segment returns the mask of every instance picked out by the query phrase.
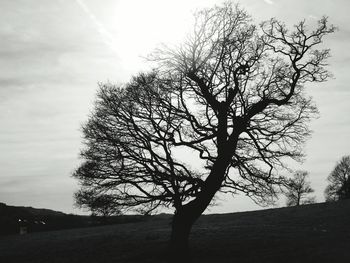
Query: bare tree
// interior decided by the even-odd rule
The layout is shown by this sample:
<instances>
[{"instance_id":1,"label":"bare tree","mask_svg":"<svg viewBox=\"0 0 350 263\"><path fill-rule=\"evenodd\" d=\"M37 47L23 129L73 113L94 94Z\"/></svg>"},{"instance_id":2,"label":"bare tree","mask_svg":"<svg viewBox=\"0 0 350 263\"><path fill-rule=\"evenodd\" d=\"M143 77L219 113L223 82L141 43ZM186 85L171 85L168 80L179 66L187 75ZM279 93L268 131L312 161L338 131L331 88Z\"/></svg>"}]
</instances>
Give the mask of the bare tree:
<instances>
[{"instance_id":1,"label":"bare tree","mask_svg":"<svg viewBox=\"0 0 350 263\"><path fill-rule=\"evenodd\" d=\"M345 199L349 199L350 197L350 156L344 156L336 165L334 169L328 177L327 179L329 183L325 191L326 201L335 201Z\"/></svg>"},{"instance_id":2,"label":"bare tree","mask_svg":"<svg viewBox=\"0 0 350 263\"><path fill-rule=\"evenodd\" d=\"M296 171L293 178L291 178L287 184L287 191L286 195L287 199L287 206L298 206L300 205L314 203L315 201L315 197L310 197L309 194L313 193L315 189L312 189L309 181L307 181L308 173L307 171Z\"/></svg>"},{"instance_id":3,"label":"bare tree","mask_svg":"<svg viewBox=\"0 0 350 263\"><path fill-rule=\"evenodd\" d=\"M335 31L334 27L328 25L326 18L322 18L314 30L308 30L304 20L298 24L289 32L284 24L274 19L262 23L259 27L253 24L250 17L245 11L230 3L221 5L197 12L194 30L181 47L173 49L165 47L151 56L159 65L152 73L138 75L129 83L123 86L101 85L93 112L83 130L86 147L81 154L85 160L74 175L83 182L83 188L110 195L121 209L145 207L151 211L160 206L172 206L176 209L172 225L171 246L174 251L182 253L187 250L189 233L193 224L212 201L217 192L233 193L243 192L259 204L268 203L276 194L279 186L285 183L285 178L278 172L285 167L285 159L300 161L302 157L302 145L310 133L307 124L317 112L316 107L304 93L305 83L310 82L323 82L330 76L325 68L329 50L319 50L315 47L321 43L324 36ZM201 168L191 165L189 158L200 164ZM191 153L192 157L183 153Z\"/></svg>"},{"instance_id":4,"label":"bare tree","mask_svg":"<svg viewBox=\"0 0 350 263\"><path fill-rule=\"evenodd\" d=\"M113 197L107 194L102 194L96 195L96 193L92 190L79 190L75 195L76 205L79 207L87 209L95 216L101 216L106 217L114 215L119 215L121 212L117 204L114 203L114 201Z\"/></svg>"}]
</instances>

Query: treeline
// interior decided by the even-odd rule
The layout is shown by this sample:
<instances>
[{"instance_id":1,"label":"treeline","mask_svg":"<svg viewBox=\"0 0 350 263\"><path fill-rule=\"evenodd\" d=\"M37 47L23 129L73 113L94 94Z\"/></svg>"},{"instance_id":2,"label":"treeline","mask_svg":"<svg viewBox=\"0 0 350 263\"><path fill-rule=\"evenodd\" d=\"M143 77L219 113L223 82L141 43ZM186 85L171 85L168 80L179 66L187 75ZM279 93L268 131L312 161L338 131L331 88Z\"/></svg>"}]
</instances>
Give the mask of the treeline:
<instances>
[{"instance_id":1,"label":"treeline","mask_svg":"<svg viewBox=\"0 0 350 263\"><path fill-rule=\"evenodd\" d=\"M350 155L342 157L340 161L336 164L334 168L327 178L328 184L324 192L325 196L326 202L337 201L346 199L350 199ZM287 196L287 206L298 206L298 205L314 203L315 201L315 196L310 196L315 190L311 187L311 183L307 179L309 175L307 171L295 171L293 178L290 179L286 185L287 190L283 193Z\"/></svg>"}]
</instances>

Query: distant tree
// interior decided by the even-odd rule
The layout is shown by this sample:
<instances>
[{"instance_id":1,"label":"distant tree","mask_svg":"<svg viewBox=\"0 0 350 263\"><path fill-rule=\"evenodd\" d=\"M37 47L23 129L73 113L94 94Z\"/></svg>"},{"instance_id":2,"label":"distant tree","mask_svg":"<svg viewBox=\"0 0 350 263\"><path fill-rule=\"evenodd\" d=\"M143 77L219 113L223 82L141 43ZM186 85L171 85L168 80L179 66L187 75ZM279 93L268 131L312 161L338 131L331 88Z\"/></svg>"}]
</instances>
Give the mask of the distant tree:
<instances>
[{"instance_id":1,"label":"distant tree","mask_svg":"<svg viewBox=\"0 0 350 263\"><path fill-rule=\"evenodd\" d=\"M287 190L286 194L287 200L287 206L298 206L300 205L314 203L315 201L315 197L310 197L309 195L314 192L314 189L312 189L309 181L307 181L308 173L307 171L296 171L293 178L291 178L287 184Z\"/></svg>"},{"instance_id":2,"label":"distant tree","mask_svg":"<svg viewBox=\"0 0 350 263\"><path fill-rule=\"evenodd\" d=\"M308 122L318 111L303 91L307 82L323 82L330 76L325 67L330 51L316 49L326 35L333 32L335 28L329 25L326 18L322 18L314 30L308 30L305 21L298 23L291 32L283 23L273 19L265 22L259 27L253 24L250 16L238 6L228 3L199 11L196 15L195 29L183 45L176 49L162 48L151 56L158 66L153 72L136 76L127 85L101 85L98 93L94 111L83 128L85 147L81 154L85 161L73 175L83 182L83 189L112 196L116 205L122 209L146 207L150 211L160 206L174 207L175 213L172 224L171 247L178 256L188 249L188 238L193 224L213 200L217 192L232 193L243 192L260 204L269 202L276 194L279 186L285 183L285 178L278 172L286 166L284 160L290 158L298 161L302 156L302 145L309 135ZM195 168L193 162L199 164L202 168Z\"/></svg>"},{"instance_id":3,"label":"distant tree","mask_svg":"<svg viewBox=\"0 0 350 263\"><path fill-rule=\"evenodd\" d=\"M329 184L326 189L325 192L326 201L335 201L345 199L349 199L350 197L350 156L344 156L336 165L334 169L328 177L327 179L329 183Z\"/></svg>"},{"instance_id":4,"label":"distant tree","mask_svg":"<svg viewBox=\"0 0 350 263\"><path fill-rule=\"evenodd\" d=\"M113 197L109 195L105 194L96 194L96 192L92 191L93 190L87 191L88 190L82 191L83 190L79 191L75 194L76 205L82 208L84 208L90 211L91 211L92 215L106 217L114 215L119 215L121 212L118 206L114 201Z\"/></svg>"}]
</instances>

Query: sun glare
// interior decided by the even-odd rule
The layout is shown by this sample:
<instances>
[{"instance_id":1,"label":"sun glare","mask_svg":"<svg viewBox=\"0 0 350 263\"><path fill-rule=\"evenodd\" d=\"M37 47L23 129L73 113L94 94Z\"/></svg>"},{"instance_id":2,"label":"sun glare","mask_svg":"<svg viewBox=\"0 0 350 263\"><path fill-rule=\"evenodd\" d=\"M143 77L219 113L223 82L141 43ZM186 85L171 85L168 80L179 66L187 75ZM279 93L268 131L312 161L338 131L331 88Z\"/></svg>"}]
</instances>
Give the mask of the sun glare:
<instances>
[{"instance_id":1,"label":"sun glare","mask_svg":"<svg viewBox=\"0 0 350 263\"><path fill-rule=\"evenodd\" d=\"M137 1L120 1L115 6L114 18L111 27L116 40L115 42L119 57L122 61L124 67L138 70L143 67L144 62L142 58L146 56L162 43L172 45L180 43L189 31L191 27L193 19L193 12L198 8L208 5L217 1L210 0L204 1L183 1L185 0L175 1L154 0L148 1Z\"/></svg>"}]
</instances>

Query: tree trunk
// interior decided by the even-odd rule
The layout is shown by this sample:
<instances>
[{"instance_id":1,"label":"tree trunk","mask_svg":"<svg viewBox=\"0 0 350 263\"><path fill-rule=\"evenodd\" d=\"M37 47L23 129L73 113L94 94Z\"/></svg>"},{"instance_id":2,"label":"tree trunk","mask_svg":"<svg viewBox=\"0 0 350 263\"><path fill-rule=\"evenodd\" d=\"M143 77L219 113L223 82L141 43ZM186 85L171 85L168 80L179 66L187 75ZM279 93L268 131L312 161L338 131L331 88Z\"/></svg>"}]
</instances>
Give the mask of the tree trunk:
<instances>
[{"instance_id":1,"label":"tree trunk","mask_svg":"<svg viewBox=\"0 0 350 263\"><path fill-rule=\"evenodd\" d=\"M172 229L170 243L170 248L172 256L176 258L185 258L188 256L189 252L189 237L192 226L194 222L190 217L190 216L183 212L178 212L173 216Z\"/></svg>"},{"instance_id":2,"label":"tree trunk","mask_svg":"<svg viewBox=\"0 0 350 263\"><path fill-rule=\"evenodd\" d=\"M197 198L186 204L177 210L173 218L172 226L172 230L170 242L170 251L173 257L179 259L186 259L189 255L189 236L194 223L206 209L217 192L220 188L225 175L225 172L231 159L229 153L224 153L223 157L218 159L213 166L209 175L205 181Z\"/></svg>"},{"instance_id":3,"label":"tree trunk","mask_svg":"<svg viewBox=\"0 0 350 263\"><path fill-rule=\"evenodd\" d=\"M192 227L195 222L205 210L220 187L223 179L223 175L225 170L225 166L223 165L218 169L212 170L211 176L208 177L206 181L206 186L203 187L201 192L196 199L183 206L177 210L173 218L172 227L171 237L170 242L170 250L173 257L183 259L188 257L189 253L189 237ZM214 171L216 176L214 176Z\"/></svg>"}]
</instances>

